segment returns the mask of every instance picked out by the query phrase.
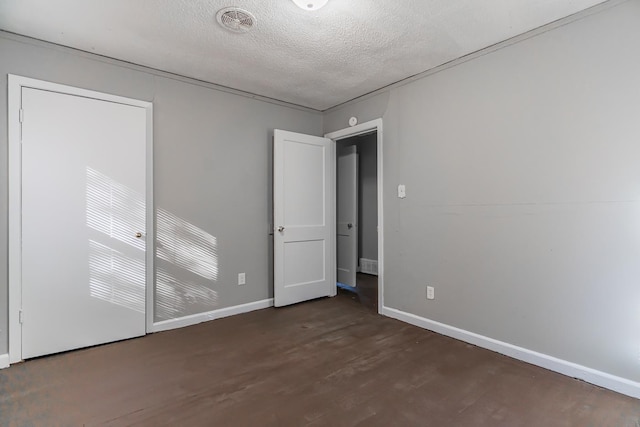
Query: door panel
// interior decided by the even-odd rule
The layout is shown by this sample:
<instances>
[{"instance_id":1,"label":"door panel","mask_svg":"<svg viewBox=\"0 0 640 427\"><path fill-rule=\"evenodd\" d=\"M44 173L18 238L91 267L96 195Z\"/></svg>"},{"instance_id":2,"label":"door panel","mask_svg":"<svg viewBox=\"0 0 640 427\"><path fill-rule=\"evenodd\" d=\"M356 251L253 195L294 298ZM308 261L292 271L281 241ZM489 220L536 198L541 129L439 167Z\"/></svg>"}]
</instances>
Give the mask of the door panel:
<instances>
[{"instance_id":1,"label":"door panel","mask_svg":"<svg viewBox=\"0 0 640 427\"><path fill-rule=\"evenodd\" d=\"M22 358L28 358L143 335L145 331L145 181L146 113L143 108L37 89L22 88L22 105L24 120L22 129Z\"/></svg>"},{"instance_id":2,"label":"door panel","mask_svg":"<svg viewBox=\"0 0 640 427\"><path fill-rule=\"evenodd\" d=\"M334 268L335 264L334 218L333 209L334 204L333 169L331 161L333 157L333 143L329 139L277 130L274 134L274 306L283 306L311 299L335 294Z\"/></svg>"},{"instance_id":3,"label":"door panel","mask_svg":"<svg viewBox=\"0 0 640 427\"><path fill-rule=\"evenodd\" d=\"M356 151L356 146L345 147L337 159L337 281L356 288L357 263L358 251L358 226L357 222L358 216L358 155Z\"/></svg>"},{"instance_id":4,"label":"door panel","mask_svg":"<svg viewBox=\"0 0 640 427\"><path fill-rule=\"evenodd\" d=\"M324 185L327 147L323 145L316 145L289 140L285 140L283 144L284 166L284 192L288 197L284 197L284 220L289 227L300 226L323 226L326 222Z\"/></svg>"}]
</instances>

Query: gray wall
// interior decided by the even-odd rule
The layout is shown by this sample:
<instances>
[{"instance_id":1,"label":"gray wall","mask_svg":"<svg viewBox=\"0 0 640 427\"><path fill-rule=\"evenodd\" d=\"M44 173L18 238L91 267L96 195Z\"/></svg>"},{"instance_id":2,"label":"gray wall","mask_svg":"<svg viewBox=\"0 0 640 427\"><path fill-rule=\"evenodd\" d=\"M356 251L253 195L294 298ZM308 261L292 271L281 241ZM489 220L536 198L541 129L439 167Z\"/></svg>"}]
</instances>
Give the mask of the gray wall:
<instances>
[{"instance_id":1,"label":"gray wall","mask_svg":"<svg viewBox=\"0 0 640 427\"><path fill-rule=\"evenodd\" d=\"M385 302L387 306L635 381L640 381L640 59L640 1L630 1L354 104L325 114L325 133L346 127L349 116L357 116L360 122L384 117ZM425 285L435 285L436 300L425 300ZM407 199L395 198L397 184L406 184Z\"/></svg>"},{"instance_id":2,"label":"gray wall","mask_svg":"<svg viewBox=\"0 0 640 427\"><path fill-rule=\"evenodd\" d=\"M0 320L0 355L7 351L7 136L7 74L15 74L154 102L154 155L156 208L167 214L173 221L186 226L178 229L186 239L191 235L186 228L193 226L217 238L218 278L214 281L207 281L183 268L159 259L157 267L172 277L162 296L158 319L181 316L265 299L272 296L269 225L271 214L271 139L274 127L316 135L322 134L322 115L272 104L157 75L138 67L133 67L81 53L0 33L0 100L0 165ZM238 272L247 272L247 285L236 286Z\"/></svg>"}]
</instances>

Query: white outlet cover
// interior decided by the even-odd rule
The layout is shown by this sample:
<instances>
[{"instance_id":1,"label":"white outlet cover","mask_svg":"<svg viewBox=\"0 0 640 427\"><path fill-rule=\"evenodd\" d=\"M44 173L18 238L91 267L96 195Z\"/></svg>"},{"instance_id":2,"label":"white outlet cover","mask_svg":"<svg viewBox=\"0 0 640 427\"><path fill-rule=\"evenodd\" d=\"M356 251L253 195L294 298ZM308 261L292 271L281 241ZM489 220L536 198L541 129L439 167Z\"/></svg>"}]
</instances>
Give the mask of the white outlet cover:
<instances>
[{"instance_id":1,"label":"white outlet cover","mask_svg":"<svg viewBox=\"0 0 640 427\"><path fill-rule=\"evenodd\" d=\"M431 300L435 299L434 287L430 286L427 286L427 299Z\"/></svg>"}]
</instances>

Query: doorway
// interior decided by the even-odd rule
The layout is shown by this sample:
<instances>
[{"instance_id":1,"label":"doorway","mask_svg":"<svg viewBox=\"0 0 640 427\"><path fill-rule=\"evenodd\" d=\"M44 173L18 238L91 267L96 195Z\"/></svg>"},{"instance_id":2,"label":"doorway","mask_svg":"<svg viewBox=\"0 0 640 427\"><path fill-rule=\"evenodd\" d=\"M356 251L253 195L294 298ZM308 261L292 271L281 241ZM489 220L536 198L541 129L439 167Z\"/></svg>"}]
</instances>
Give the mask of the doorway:
<instances>
[{"instance_id":1,"label":"doorway","mask_svg":"<svg viewBox=\"0 0 640 427\"><path fill-rule=\"evenodd\" d=\"M384 303L384 231L382 185L383 181L383 145L382 118L326 134L324 138L280 130L274 130L273 178L274 306L279 307L337 294L336 241L336 148L339 141L349 138L374 133L376 143L377 243L377 312L381 314Z\"/></svg>"},{"instance_id":2,"label":"doorway","mask_svg":"<svg viewBox=\"0 0 640 427\"><path fill-rule=\"evenodd\" d=\"M367 148L375 147L375 186L369 181L369 191L375 188L376 200L375 210L369 204L366 209L369 216L374 210L376 231L374 239L377 245L377 251L373 252L377 255L377 275L369 274L372 270L372 266L366 264L366 258L360 255L372 255L368 252L359 252L360 269L364 268L366 272L360 271L359 276L362 281L369 279L369 283L362 283L363 290L367 287L375 291L377 306L377 313L381 314L384 306L384 209L383 186L384 179L383 174L383 119L378 119L367 122L326 134L325 137L334 141L336 147L343 141L362 136L368 142ZM364 218L359 221L365 224ZM370 238L372 233L367 233Z\"/></svg>"},{"instance_id":3,"label":"doorway","mask_svg":"<svg viewBox=\"0 0 640 427\"><path fill-rule=\"evenodd\" d=\"M377 131L370 132L336 141L336 222L337 234L336 257L338 293L350 296L367 308L377 311L378 303L378 230L377 145Z\"/></svg>"}]
</instances>

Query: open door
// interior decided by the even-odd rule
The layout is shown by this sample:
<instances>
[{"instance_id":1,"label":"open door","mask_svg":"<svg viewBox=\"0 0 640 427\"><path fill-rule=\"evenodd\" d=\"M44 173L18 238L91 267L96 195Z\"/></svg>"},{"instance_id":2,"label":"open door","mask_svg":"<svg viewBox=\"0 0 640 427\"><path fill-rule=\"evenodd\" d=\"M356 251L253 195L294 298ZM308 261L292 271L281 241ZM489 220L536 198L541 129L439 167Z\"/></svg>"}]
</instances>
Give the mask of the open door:
<instances>
[{"instance_id":1,"label":"open door","mask_svg":"<svg viewBox=\"0 0 640 427\"><path fill-rule=\"evenodd\" d=\"M357 147L353 145L338 151L337 166L337 282L356 288L356 283L358 248L358 161Z\"/></svg>"},{"instance_id":2,"label":"open door","mask_svg":"<svg viewBox=\"0 0 640 427\"><path fill-rule=\"evenodd\" d=\"M335 192L333 158L334 145L330 139L278 130L274 131L274 306L279 307L325 296L336 295L335 271Z\"/></svg>"}]
</instances>

